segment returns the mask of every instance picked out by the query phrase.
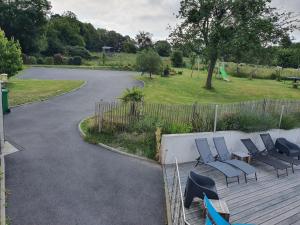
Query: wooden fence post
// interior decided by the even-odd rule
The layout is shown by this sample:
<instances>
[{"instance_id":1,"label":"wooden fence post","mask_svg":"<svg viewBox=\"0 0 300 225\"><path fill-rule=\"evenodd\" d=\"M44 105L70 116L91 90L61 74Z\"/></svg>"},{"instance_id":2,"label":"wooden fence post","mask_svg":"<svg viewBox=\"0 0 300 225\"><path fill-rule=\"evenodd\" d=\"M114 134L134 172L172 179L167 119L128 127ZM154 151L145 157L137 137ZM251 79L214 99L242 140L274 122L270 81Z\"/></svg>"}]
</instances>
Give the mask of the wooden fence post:
<instances>
[{"instance_id":1,"label":"wooden fence post","mask_svg":"<svg viewBox=\"0 0 300 225\"><path fill-rule=\"evenodd\" d=\"M215 112L214 125L214 131L213 132L215 133L217 129L217 124L218 110L218 105L216 105L215 108Z\"/></svg>"},{"instance_id":2,"label":"wooden fence post","mask_svg":"<svg viewBox=\"0 0 300 225\"><path fill-rule=\"evenodd\" d=\"M99 122L98 120L99 124L99 128L98 128L100 133L102 132L103 124L103 112L104 114L103 109L103 99L101 99L101 102L100 100L98 111L99 109Z\"/></svg>"},{"instance_id":3,"label":"wooden fence post","mask_svg":"<svg viewBox=\"0 0 300 225\"><path fill-rule=\"evenodd\" d=\"M285 107L286 106L282 105L281 113L279 123L279 129L280 129L282 121L284 111Z\"/></svg>"}]
</instances>

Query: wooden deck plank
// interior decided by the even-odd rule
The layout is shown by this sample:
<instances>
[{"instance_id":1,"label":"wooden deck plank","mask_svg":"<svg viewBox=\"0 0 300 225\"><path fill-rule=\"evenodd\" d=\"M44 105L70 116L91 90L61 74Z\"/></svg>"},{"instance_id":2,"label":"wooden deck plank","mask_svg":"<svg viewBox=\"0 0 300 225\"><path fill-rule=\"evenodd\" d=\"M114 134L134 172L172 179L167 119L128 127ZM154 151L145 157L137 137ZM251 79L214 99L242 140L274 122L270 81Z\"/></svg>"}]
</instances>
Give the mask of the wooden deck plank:
<instances>
[{"instance_id":1,"label":"wooden deck plank","mask_svg":"<svg viewBox=\"0 0 300 225\"><path fill-rule=\"evenodd\" d=\"M267 225L272 224L287 225L296 223L300 225L298 222L300 219L300 171L298 167L293 175L289 168L289 176L282 176L277 180L275 169L260 163L254 163L254 165L257 169L258 177L258 181L251 180L247 183L245 183L241 176L241 183L239 184L235 183L231 184L227 188L223 174L208 166L201 165L194 168L194 163L179 164L179 166L182 190L184 191L185 185L189 172L192 170L202 175L211 177L215 180L218 193L221 198L226 200L231 213L231 222L262 224ZM201 211L198 204L197 206L194 202L190 209L186 210L186 216L187 220L191 225L198 224L204 224L204 221L201 217ZM174 171L174 167L170 166L166 170L167 180L170 188L172 184L172 178Z\"/></svg>"},{"instance_id":2,"label":"wooden deck plank","mask_svg":"<svg viewBox=\"0 0 300 225\"><path fill-rule=\"evenodd\" d=\"M292 216L277 223L275 224L278 225L300 225L300 213L297 213Z\"/></svg>"}]
</instances>

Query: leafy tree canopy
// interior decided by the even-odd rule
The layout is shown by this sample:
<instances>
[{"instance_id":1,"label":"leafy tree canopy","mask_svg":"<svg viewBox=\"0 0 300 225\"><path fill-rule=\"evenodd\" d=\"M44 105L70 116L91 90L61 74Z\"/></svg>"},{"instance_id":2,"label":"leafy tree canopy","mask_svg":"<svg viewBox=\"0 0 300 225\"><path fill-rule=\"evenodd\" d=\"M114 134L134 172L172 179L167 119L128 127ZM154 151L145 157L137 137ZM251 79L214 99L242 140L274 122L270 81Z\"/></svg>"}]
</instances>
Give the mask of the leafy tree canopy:
<instances>
[{"instance_id":1,"label":"leafy tree canopy","mask_svg":"<svg viewBox=\"0 0 300 225\"><path fill-rule=\"evenodd\" d=\"M152 75L153 74L157 74L161 72L162 68L162 61L160 57L157 52L150 48L151 49L146 49L138 53L137 59L136 63L139 70L144 73L149 73L151 79Z\"/></svg>"},{"instance_id":2,"label":"leafy tree canopy","mask_svg":"<svg viewBox=\"0 0 300 225\"><path fill-rule=\"evenodd\" d=\"M22 69L22 65L21 50L19 43L14 41L15 40L8 40L5 36L4 32L0 29L0 74L5 73L11 76L15 75L18 71Z\"/></svg>"},{"instance_id":3,"label":"leafy tree canopy","mask_svg":"<svg viewBox=\"0 0 300 225\"><path fill-rule=\"evenodd\" d=\"M148 33L150 32L140 31L136 36L136 38L135 38L139 48L141 50L149 48L153 46L152 38L152 34Z\"/></svg>"},{"instance_id":4,"label":"leafy tree canopy","mask_svg":"<svg viewBox=\"0 0 300 225\"><path fill-rule=\"evenodd\" d=\"M161 41L157 41L154 46L156 51L157 51L160 56L165 57L166 57L170 56L171 52L171 46L169 42L165 40L159 40Z\"/></svg>"},{"instance_id":5,"label":"leafy tree canopy","mask_svg":"<svg viewBox=\"0 0 300 225\"><path fill-rule=\"evenodd\" d=\"M46 49L45 28L46 30L47 19L46 17L50 11L51 7L50 2L46 0L17 1L5 1L1 0L0 3L0 21L0 26L5 32L8 38L14 38L19 41L22 48L23 52L27 53L32 52L38 52L42 49Z\"/></svg>"},{"instance_id":6,"label":"leafy tree canopy","mask_svg":"<svg viewBox=\"0 0 300 225\"><path fill-rule=\"evenodd\" d=\"M216 62L219 57L228 54L233 54L237 55L251 50L255 53L257 49L279 42L281 38L296 27L295 24L296 20L291 13L280 13L274 8L270 7L271 0L188 0L182 0L180 4L180 8L178 16L182 23L173 30L171 37L174 43L187 43L192 44L195 52L202 52L209 64L207 80L205 85L207 89L212 89L212 77Z\"/></svg>"}]
</instances>

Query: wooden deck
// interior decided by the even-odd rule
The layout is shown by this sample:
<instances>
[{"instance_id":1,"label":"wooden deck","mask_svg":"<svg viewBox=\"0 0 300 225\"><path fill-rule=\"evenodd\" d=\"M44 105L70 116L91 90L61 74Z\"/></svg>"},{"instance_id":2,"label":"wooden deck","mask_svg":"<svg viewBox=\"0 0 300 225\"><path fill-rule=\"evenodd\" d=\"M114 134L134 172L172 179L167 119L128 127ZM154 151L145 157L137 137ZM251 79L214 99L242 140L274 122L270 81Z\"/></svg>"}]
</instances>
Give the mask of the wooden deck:
<instances>
[{"instance_id":1,"label":"wooden deck","mask_svg":"<svg viewBox=\"0 0 300 225\"><path fill-rule=\"evenodd\" d=\"M221 173L205 165L201 165L194 168L195 163L180 164L179 169L180 173L182 190L184 191L185 185L189 171L193 170L202 175L208 176L214 179L216 183L219 196L227 202L231 214L230 221L232 223L241 223L271 225L279 224L281 225L300 224L300 167L295 167L295 173L293 174L291 169L288 170L289 174L288 176L284 175L285 171L280 171L281 176L277 179L275 170L271 167L265 165L258 162L251 164L257 168L258 181L250 178L246 184L243 177L240 178L240 185L236 182L229 184L229 187L226 187L225 178ZM201 204L193 201L191 208L186 211L186 220L192 225L204 224L204 221L201 217ZM169 188L172 184L172 179L174 172L174 166L166 166L165 171L166 178Z\"/></svg>"}]
</instances>

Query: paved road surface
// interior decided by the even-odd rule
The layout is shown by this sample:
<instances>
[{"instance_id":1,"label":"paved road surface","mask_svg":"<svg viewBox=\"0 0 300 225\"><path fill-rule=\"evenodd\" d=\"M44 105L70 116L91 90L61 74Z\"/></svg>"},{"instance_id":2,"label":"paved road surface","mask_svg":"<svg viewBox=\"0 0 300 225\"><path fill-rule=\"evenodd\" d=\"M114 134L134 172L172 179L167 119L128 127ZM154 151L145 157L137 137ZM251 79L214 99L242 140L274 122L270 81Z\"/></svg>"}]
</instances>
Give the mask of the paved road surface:
<instances>
[{"instance_id":1,"label":"paved road surface","mask_svg":"<svg viewBox=\"0 0 300 225\"><path fill-rule=\"evenodd\" d=\"M6 186L10 193L8 200L7 214L12 221L11 225L136 225L149 225L164 224L164 196L162 172L160 166L114 153L86 143L82 141L77 128L79 121L85 117L93 114L95 102L100 99L111 100L120 95L124 89L137 84L128 72L81 70L32 68L24 71L22 78L86 80L88 84L79 90L47 101L14 108L10 114L5 117L5 133L8 138L25 149L6 157Z\"/></svg>"}]
</instances>

